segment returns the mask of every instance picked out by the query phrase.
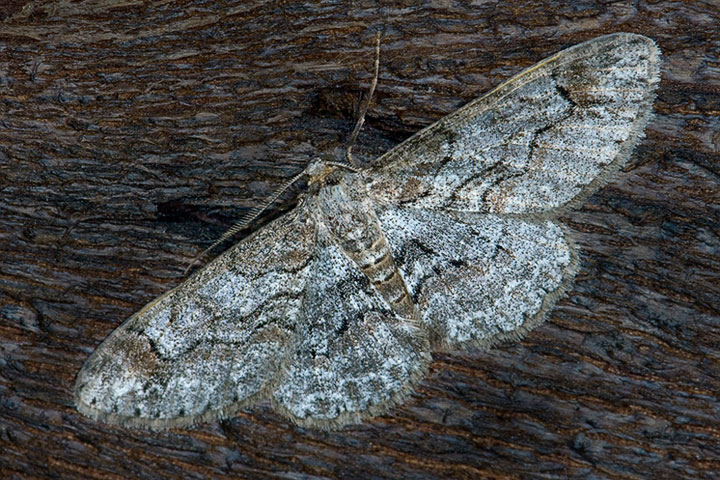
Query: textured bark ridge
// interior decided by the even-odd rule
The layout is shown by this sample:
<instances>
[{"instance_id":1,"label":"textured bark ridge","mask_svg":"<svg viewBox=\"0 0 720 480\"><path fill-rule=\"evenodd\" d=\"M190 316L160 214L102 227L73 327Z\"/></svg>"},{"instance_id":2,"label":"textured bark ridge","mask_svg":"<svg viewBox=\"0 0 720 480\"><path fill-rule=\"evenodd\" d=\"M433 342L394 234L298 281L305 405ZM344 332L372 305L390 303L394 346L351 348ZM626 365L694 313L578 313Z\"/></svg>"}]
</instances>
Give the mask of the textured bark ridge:
<instances>
[{"instance_id":1,"label":"textured bark ridge","mask_svg":"<svg viewBox=\"0 0 720 480\"><path fill-rule=\"evenodd\" d=\"M98 1L9 2L0 11L0 478L611 478L674 477L709 478L720 469L720 206L720 11L709 2L573 2L484 2L477 5L343 3ZM319 155L336 152L353 127L356 103L371 81L374 36L384 30L379 84L354 155L366 162L530 65L566 47L606 33L627 30L654 38L665 58L653 118L630 161L616 179L563 218L580 247L578 278L544 323L521 342L499 346L486 353L434 354L429 375L411 397L385 415L333 433L302 429L261 405L224 422L156 433L106 425L83 417L73 406L72 388L83 361L115 327L146 303L182 282L185 266L232 222ZM298 190L282 197L288 205Z\"/></svg>"}]
</instances>

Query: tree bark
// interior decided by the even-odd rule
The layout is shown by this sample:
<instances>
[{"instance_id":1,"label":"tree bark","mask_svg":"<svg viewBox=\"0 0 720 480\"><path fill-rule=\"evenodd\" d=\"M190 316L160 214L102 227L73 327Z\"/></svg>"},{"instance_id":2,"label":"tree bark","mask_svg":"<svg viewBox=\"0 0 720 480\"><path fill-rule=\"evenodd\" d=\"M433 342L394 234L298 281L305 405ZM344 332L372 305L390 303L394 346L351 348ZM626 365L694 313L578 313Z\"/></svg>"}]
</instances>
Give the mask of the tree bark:
<instances>
[{"instance_id":1,"label":"tree bark","mask_svg":"<svg viewBox=\"0 0 720 480\"><path fill-rule=\"evenodd\" d=\"M712 478L720 468L720 6L713 1L621 1L428 3L321 2L315 3L179 0L61 0L53 3L12 1L0 13L0 478ZM581 270L569 293L525 340L488 351L435 354L430 373L409 401L381 417L331 433L298 428L261 405L229 420L159 433L103 425L83 417L73 407L72 390L77 372L91 351L120 323L152 299L180 283L189 261L234 221L315 157L338 150L353 127L355 106L371 80L374 35L383 30L379 84L354 154L367 161L530 65L566 47L609 32L630 31L653 37L664 53L664 62L654 116L628 167L566 219L580 245ZM288 208L300 189L282 197Z\"/></svg>"}]
</instances>

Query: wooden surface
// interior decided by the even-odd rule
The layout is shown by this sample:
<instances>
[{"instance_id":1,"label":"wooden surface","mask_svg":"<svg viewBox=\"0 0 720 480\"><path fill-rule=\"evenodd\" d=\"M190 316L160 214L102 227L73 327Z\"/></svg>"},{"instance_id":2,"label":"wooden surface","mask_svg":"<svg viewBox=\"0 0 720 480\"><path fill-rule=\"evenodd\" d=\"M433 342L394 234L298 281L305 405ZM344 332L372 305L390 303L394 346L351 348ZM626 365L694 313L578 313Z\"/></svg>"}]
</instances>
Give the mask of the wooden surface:
<instances>
[{"instance_id":1,"label":"wooden surface","mask_svg":"<svg viewBox=\"0 0 720 480\"><path fill-rule=\"evenodd\" d=\"M220 1L63 0L46 7L14 1L0 8L0 478L267 478L308 479L361 478L712 478L720 469L720 7L712 1L466 2L319 3ZM111 427L85 419L72 406L73 379L87 356L115 327L150 300L181 282L188 262L229 224L317 155L335 151L353 127L353 107L370 80L373 36L384 29L379 87L355 152L368 160L522 69L561 49L599 35L617 31L644 33L659 42L665 61L653 118L627 169L566 219L581 247L582 266L575 285L545 323L523 341L488 351L435 355L431 373L408 402L386 416L334 433L299 429L261 406L225 422L160 433Z\"/></svg>"}]
</instances>

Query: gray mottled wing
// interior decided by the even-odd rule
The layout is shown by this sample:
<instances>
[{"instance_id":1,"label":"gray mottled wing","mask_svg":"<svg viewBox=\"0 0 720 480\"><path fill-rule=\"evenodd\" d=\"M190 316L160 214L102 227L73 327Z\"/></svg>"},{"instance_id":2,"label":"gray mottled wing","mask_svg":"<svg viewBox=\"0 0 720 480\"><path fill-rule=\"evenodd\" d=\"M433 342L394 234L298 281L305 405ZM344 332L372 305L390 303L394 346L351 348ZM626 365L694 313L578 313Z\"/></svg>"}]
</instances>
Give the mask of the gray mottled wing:
<instances>
[{"instance_id":1,"label":"gray mottled wing","mask_svg":"<svg viewBox=\"0 0 720 480\"><path fill-rule=\"evenodd\" d=\"M300 206L231 248L184 283L148 305L118 328L95 350L78 375L75 391L75 400L79 410L89 416L106 422L160 428L186 425L217 417L230 415L252 400L260 397L275 377L293 344L315 238L314 225L307 217L305 208Z\"/></svg>"},{"instance_id":2,"label":"gray mottled wing","mask_svg":"<svg viewBox=\"0 0 720 480\"><path fill-rule=\"evenodd\" d=\"M420 132L381 157L368 172L370 195L379 201L425 208L494 213L533 214L556 214L571 202L591 193L627 160L648 119L656 85L659 80L659 51L652 40L639 35L620 33L597 38L560 52L519 74L490 92Z\"/></svg>"},{"instance_id":3,"label":"gray mottled wing","mask_svg":"<svg viewBox=\"0 0 720 480\"><path fill-rule=\"evenodd\" d=\"M312 266L313 275L309 279L302 310L305 321L298 332L298 343L272 398L275 409L301 425L318 428L337 428L348 423L355 423L367 417L380 414L399 402L410 392L413 385L425 375L430 356L425 334L414 321L397 317L354 262L330 241L320 241Z\"/></svg>"},{"instance_id":4,"label":"gray mottled wing","mask_svg":"<svg viewBox=\"0 0 720 480\"><path fill-rule=\"evenodd\" d=\"M577 267L573 244L567 239L563 228L550 220L540 220L534 223L504 215L436 212L414 208L387 206L377 213L396 262L418 309L434 350L449 350L468 346L487 347L507 338L517 338L538 324L574 276Z\"/></svg>"}]
</instances>

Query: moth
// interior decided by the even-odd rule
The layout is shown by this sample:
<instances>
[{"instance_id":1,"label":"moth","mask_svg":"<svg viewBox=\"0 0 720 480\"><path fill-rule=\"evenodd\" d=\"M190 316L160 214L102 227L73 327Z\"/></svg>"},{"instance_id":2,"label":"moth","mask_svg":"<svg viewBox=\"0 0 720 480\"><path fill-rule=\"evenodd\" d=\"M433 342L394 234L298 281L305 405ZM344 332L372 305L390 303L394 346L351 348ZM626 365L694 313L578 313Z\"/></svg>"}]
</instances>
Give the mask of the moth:
<instances>
[{"instance_id":1,"label":"moth","mask_svg":"<svg viewBox=\"0 0 720 480\"><path fill-rule=\"evenodd\" d=\"M240 409L262 401L301 426L334 429L384 413L403 401L427 372L431 352L490 347L505 339L518 339L541 322L575 276L579 260L571 233L557 218L602 186L628 159L649 118L659 77L660 51L649 37L619 32L576 45L538 63L393 148L364 169L345 168L337 163L315 160L304 171L309 187L295 209L245 238L174 289L155 300L118 327L88 358L78 375L74 396L79 412L107 423L162 429L233 416Z\"/></svg>"}]
</instances>

